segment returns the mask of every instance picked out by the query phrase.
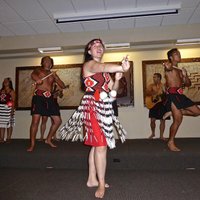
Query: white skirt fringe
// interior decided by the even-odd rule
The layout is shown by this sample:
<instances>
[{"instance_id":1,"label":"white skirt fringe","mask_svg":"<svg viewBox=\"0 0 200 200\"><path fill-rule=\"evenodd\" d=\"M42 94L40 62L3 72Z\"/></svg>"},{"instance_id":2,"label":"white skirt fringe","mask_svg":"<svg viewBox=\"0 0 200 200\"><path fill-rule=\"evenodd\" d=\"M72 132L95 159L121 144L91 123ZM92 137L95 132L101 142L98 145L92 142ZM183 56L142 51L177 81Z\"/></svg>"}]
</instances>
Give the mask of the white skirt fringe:
<instances>
[{"instance_id":1,"label":"white skirt fringe","mask_svg":"<svg viewBox=\"0 0 200 200\"><path fill-rule=\"evenodd\" d=\"M127 133L124 129L120 123L118 119L114 114L112 106L112 102L110 98L106 98L105 100L97 101L95 101L94 97L91 95L86 95L88 94L84 95L80 105L70 118L66 124L60 129L60 138L63 140L69 140L76 141L78 140L83 141L88 137L87 133L92 131L89 112L91 109L96 113L96 117L99 125L105 136L107 143L107 144L110 149L115 148L115 139L113 129L113 125L114 125L117 131L119 137L122 143L125 141L125 137ZM84 123L86 131L86 136L83 136L83 134L82 127Z\"/></svg>"}]
</instances>

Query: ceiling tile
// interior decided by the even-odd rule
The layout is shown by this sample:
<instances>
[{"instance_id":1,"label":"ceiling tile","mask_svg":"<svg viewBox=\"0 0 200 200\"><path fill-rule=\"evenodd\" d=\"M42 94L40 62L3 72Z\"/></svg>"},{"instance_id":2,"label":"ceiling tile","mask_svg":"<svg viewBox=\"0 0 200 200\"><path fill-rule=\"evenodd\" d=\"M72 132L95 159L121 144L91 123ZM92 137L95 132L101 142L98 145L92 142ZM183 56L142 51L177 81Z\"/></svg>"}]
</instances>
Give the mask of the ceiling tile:
<instances>
[{"instance_id":1,"label":"ceiling tile","mask_svg":"<svg viewBox=\"0 0 200 200\"><path fill-rule=\"evenodd\" d=\"M91 31L104 30L108 30L108 22L106 21L98 21L94 22L95 21L91 22L83 22L82 24L84 28L85 31Z\"/></svg>"},{"instance_id":2,"label":"ceiling tile","mask_svg":"<svg viewBox=\"0 0 200 200\"><path fill-rule=\"evenodd\" d=\"M189 21L190 25L192 23L200 23L200 4L198 8L197 8L192 16Z\"/></svg>"},{"instance_id":3,"label":"ceiling tile","mask_svg":"<svg viewBox=\"0 0 200 200\"><path fill-rule=\"evenodd\" d=\"M80 32L84 31L80 23L73 23L69 24L59 24L57 25L59 29L63 32Z\"/></svg>"},{"instance_id":4,"label":"ceiling tile","mask_svg":"<svg viewBox=\"0 0 200 200\"><path fill-rule=\"evenodd\" d=\"M57 15L61 14L62 15L70 13L75 13L75 11L71 2L72 1L60 0L38 0L42 6L44 10L45 9L46 10L49 15L49 16L53 17L53 15Z\"/></svg>"},{"instance_id":5,"label":"ceiling tile","mask_svg":"<svg viewBox=\"0 0 200 200\"><path fill-rule=\"evenodd\" d=\"M37 1L38 0L6 0L7 3L21 16L26 20L35 20L44 19L48 19L49 17Z\"/></svg>"},{"instance_id":6,"label":"ceiling tile","mask_svg":"<svg viewBox=\"0 0 200 200\"><path fill-rule=\"evenodd\" d=\"M105 2L105 4L106 10L121 9L130 9L136 7L136 0L123 0L123 4L121 0L104 0Z\"/></svg>"},{"instance_id":7,"label":"ceiling tile","mask_svg":"<svg viewBox=\"0 0 200 200\"><path fill-rule=\"evenodd\" d=\"M152 6L167 5L168 1L169 0L138 0L137 3L137 7L143 7Z\"/></svg>"},{"instance_id":8,"label":"ceiling tile","mask_svg":"<svg viewBox=\"0 0 200 200\"><path fill-rule=\"evenodd\" d=\"M72 2L77 12L92 12L105 10L104 4L103 0L87 0L87 2L86 2L83 0L73 0Z\"/></svg>"},{"instance_id":9,"label":"ceiling tile","mask_svg":"<svg viewBox=\"0 0 200 200\"><path fill-rule=\"evenodd\" d=\"M36 32L40 34L49 33L58 33L59 31L59 30L54 23L50 20L41 20L37 21L34 21L28 22L33 28Z\"/></svg>"},{"instance_id":10,"label":"ceiling tile","mask_svg":"<svg viewBox=\"0 0 200 200\"><path fill-rule=\"evenodd\" d=\"M26 23L24 22L20 22L18 23L7 23L6 26L7 28L17 35L33 35L37 33Z\"/></svg>"},{"instance_id":11,"label":"ceiling tile","mask_svg":"<svg viewBox=\"0 0 200 200\"><path fill-rule=\"evenodd\" d=\"M3 1L0 1L0 22L11 22L22 21L23 19L11 8Z\"/></svg>"},{"instance_id":12,"label":"ceiling tile","mask_svg":"<svg viewBox=\"0 0 200 200\"><path fill-rule=\"evenodd\" d=\"M0 35L3 36L14 36L14 34L5 27L4 26L0 24Z\"/></svg>"},{"instance_id":13,"label":"ceiling tile","mask_svg":"<svg viewBox=\"0 0 200 200\"><path fill-rule=\"evenodd\" d=\"M163 20L162 25L166 25L179 24L187 24L188 21L193 12L193 9L191 8L184 8L179 11L179 14L175 15L172 15L164 16Z\"/></svg>"},{"instance_id":14,"label":"ceiling tile","mask_svg":"<svg viewBox=\"0 0 200 200\"><path fill-rule=\"evenodd\" d=\"M193 7L194 8L199 4L200 0L180 0L182 1L178 0L169 0L170 5L171 4L180 3L181 1L181 6L182 8L186 8Z\"/></svg>"},{"instance_id":15,"label":"ceiling tile","mask_svg":"<svg viewBox=\"0 0 200 200\"><path fill-rule=\"evenodd\" d=\"M129 18L127 19L122 19L110 20L108 21L109 25L109 27L111 30L114 29L121 29L125 28L123 29L130 28L134 28L134 20L133 18Z\"/></svg>"},{"instance_id":16,"label":"ceiling tile","mask_svg":"<svg viewBox=\"0 0 200 200\"><path fill-rule=\"evenodd\" d=\"M151 27L151 26L153 27L160 26L163 18L162 16L150 16L146 17L140 17L135 19L135 25L136 29L138 27Z\"/></svg>"}]
</instances>

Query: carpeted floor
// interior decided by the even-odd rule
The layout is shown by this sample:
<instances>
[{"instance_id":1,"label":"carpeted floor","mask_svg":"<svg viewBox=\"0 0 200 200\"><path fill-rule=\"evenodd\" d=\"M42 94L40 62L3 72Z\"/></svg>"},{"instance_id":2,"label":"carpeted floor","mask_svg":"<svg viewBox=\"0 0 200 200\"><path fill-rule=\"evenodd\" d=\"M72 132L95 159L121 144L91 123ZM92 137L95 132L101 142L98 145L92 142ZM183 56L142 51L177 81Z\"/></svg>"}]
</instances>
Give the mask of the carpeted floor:
<instances>
[{"instance_id":1,"label":"carpeted floor","mask_svg":"<svg viewBox=\"0 0 200 200\"><path fill-rule=\"evenodd\" d=\"M106 178L108 183L110 184L110 188L106 190L105 200L200 200L200 138L184 138L176 140L177 144L182 150L181 152L170 152L167 147L166 142L159 140L149 140L145 139L137 140L129 140L124 144L117 142L117 148L108 152L108 161ZM37 142L34 152L30 153L26 152L29 142L28 140L13 140L11 144L0 144L0 200L81 200L92 200L96 198L94 196L95 188L86 188L87 172L87 156L90 149L80 143L62 142L57 142L58 147L54 150L42 142Z\"/></svg>"},{"instance_id":2,"label":"carpeted floor","mask_svg":"<svg viewBox=\"0 0 200 200\"><path fill-rule=\"evenodd\" d=\"M154 171L140 170L107 170L107 181L110 185L110 188L106 190L105 200L200 200L200 171L194 170L158 170ZM0 199L3 200L66 200L91 200L95 199L94 194L95 188L86 188L87 170L51 169L6 169L2 168L0 171L1 182L0 180Z\"/></svg>"}]
</instances>

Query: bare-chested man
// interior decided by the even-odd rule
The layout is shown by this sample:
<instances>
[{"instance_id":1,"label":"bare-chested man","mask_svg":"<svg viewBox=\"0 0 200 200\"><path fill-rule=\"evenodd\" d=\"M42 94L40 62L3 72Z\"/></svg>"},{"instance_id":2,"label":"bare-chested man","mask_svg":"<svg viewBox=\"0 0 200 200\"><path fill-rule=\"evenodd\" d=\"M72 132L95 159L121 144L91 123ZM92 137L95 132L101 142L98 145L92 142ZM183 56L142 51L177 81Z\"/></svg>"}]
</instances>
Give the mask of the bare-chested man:
<instances>
[{"instance_id":1,"label":"bare-chested man","mask_svg":"<svg viewBox=\"0 0 200 200\"><path fill-rule=\"evenodd\" d=\"M47 116L51 117L52 121L52 123L47 137L45 141L45 143L51 146L51 147L55 147L57 146L52 143L52 136L54 135L61 124L61 120L59 108L58 104L56 104L53 98L53 96L51 92L53 87L53 84L56 82L63 90L66 86L65 85L57 75L55 72L50 71L53 66L53 59L48 56L42 58L41 62L41 66L40 68L33 71L31 75L32 80L35 81L35 89L34 94L32 100L32 106L31 110L32 120L30 128L30 136L31 144L29 148L26 150L29 152L33 151L33 150L35 146L35 141L41 116ZM47 76L49 77L45 78L43 78Z\"/></svg>"},{"instance_id":2,"label":"bare-chested man","mask_svg":"<svg viewBox=\"0 0 200 200\"><path fill-rule=\"evenodd\" d=\"M156 120L160 120L160 128L159 126L160 132L160 139L165 140L164 136L165 124L165 119L163 119L163 116L166 112L165 106L163 104L163 100L165 92L165 87L163 83L161 82L162 76L160 73L154 73L153 78L153 83L149 84L146 91L146 105L148 109L149 107L149 116L150 120L151 134L149 137L149 139L151 139L155 137L156 121Z\"/></svg>"},{"instance_id":3,"label":"bare-chested man","mask_svg":"<svg viewBox=\"0 0 200 200\"><path fill-rule=\"evenodd\" d=\"M198 106L183 94L183 86L185 87L189 87L191 86L191 82L187 74L187 72L185 68L179 69L178 67L178 63L181 62L181 57L180 53L178 49L175 48L168 51L167 56L168 54L168 62L167 62L163 64L165 68L166 85L167 89L167 99L165 103L166 107L167 107L168 111L171 111L173 122L170 128L170 133L169 137L168 146L171 151L180 151L180 150L175 144L174 140L179 127L182 122L183 116L183 115L192 116L196 116L200 115L200 110ZM163 117L165 118L167 115Z\"/></svg>"}]
</instances>

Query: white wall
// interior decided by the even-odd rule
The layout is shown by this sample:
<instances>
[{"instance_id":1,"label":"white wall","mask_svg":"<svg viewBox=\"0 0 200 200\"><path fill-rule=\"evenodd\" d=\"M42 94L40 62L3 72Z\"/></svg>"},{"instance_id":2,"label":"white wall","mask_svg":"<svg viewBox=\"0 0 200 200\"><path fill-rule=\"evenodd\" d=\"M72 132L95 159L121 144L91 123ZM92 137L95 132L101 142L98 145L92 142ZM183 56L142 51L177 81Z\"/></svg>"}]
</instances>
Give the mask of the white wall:
<instances>
[{"instance_id":1,"label":"white wall","mask_svg":"<svg viewBox=\"0 0 200 200\"><path fill-rule=\"evenodd\" d=\"M124 126L128 133L128 139L141 138L146 138L150 135L150 131L148 114L148 110L144 107L143 102L143 93L142 70L142 60L153 60L166 59L167 50L154 50L152 51L142 51L123 53L110 53L104 55L104 61L120 61L124 55L128 54L130 59L134 62L134 107L119 107L119 116L120 120ZM20 58L16 59L0 59L0 81L2 82L4 78L9 76L13 79L13 83L15 83L15 67L24 66L32 66L40 64L40 58ZM29 138L29 131L31 120L30 111L16 111L16 125L13 134L13 138ZM199 132L199 117L195 118L191 117L185 117L182 124L176 137L199 137L200 133ZM53 57L55 64L67 64L82 63L82 56L78 55L76 56L71 56ZM193 48L191 49L180 49L183 58L200 57L200 48ZM64 124L73 112L73 110L61 110L61 116ZM171 120L166 122L166 127L165 136L168 136ZM156 134L158 137L158 128Z\"/></svg>"}]
</instances>

